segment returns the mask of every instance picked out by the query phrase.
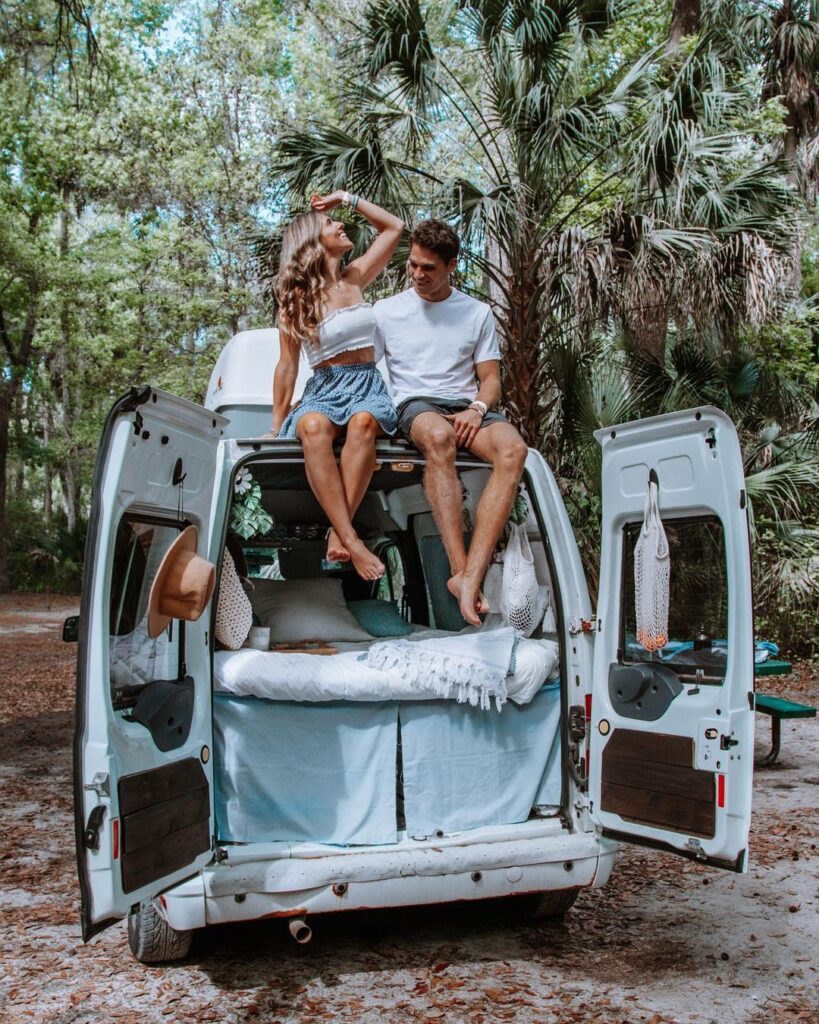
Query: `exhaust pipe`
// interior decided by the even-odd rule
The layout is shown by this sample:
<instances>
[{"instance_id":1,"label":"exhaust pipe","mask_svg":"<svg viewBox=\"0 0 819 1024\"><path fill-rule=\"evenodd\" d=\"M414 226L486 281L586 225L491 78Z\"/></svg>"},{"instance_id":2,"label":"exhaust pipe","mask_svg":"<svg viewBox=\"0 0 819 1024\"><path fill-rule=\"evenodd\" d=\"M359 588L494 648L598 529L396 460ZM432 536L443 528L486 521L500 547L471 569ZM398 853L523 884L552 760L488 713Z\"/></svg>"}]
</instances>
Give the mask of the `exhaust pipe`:
<instances>
[{"instance_id":1,"label":"exhaust pipe","mask_svg":"<svg viewBox=\"0 0 819 1024\"><path fill-rule=\"evenodd\" d=\"M293 918L288 921L288 926L290 933L299 944L306 944L310 942L312 938L312 930L303 918Z\"/></svg>"}]
</instances>

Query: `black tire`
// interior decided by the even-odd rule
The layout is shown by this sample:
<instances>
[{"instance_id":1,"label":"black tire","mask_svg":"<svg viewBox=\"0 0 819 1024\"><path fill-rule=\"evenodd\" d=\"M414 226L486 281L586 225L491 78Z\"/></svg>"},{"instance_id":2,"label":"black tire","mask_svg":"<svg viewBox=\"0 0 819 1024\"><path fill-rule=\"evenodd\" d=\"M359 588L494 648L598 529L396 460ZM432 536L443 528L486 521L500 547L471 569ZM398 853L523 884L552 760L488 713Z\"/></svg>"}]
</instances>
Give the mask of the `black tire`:
<instances>
[{"instance_id":1,"label":"black tire","mask_svg":"<svg viewBox=\"0 0 819 1024\"><path fill-rule=\"evenodd\" d=\"M579 894L579 888L569 888L541 893L524 894L507 898L503 901L507 904L506 913L511 917L513 916L524 922L539 919L559 918L569 911L574 904Z\"/></svg>"},{"instance_id":2,"label":"black tire","mask_svg":"<svg viewBox=\"0 0 819 1024\"><path fill-rule=\"evenodd\" d=\"M192 939L192 931L179 931L171 927L162 917L151 903L142 903L138 911L132 911L128 918L128 941L132 954L140 963L159 963L180 960L187 956L190 950Z\"/></svg>"}]
</instances>

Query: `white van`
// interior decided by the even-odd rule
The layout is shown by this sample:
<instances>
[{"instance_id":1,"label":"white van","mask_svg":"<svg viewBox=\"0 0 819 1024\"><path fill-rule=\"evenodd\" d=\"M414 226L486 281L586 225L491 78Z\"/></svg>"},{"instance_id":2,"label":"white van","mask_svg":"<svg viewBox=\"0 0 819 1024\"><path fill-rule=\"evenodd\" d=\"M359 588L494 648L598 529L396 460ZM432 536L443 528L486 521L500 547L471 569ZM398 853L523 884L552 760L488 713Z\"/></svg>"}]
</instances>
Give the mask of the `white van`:
<instances>
[{"instance_id":1,"label":"white van","mask_svg":"<svg viewBox=\"0 0 819 1024\"><path fill-rule=\"evenodd\" d=\"M332 911L543 894L541 913L566 912L582 888L602 886L611 872L618 840L627 840L738 872L746 871L753 761L753 637L749 537L742 463L735 428L720 410L705 407L601 429L603 509L598 608L594 616L575 538L554 475L536 450L528 454L522 486L530 510L526 526L541 584L552 592L544 638L556 644L553 669L531 689L529 702L487 709L439 697L363 691L348 656L299 658L324 674L322 688L288 675L292 655L247 649L220 651L213 640L217 593L197 622L176 621L152 642L142 626L156 562L185 525L198 526L199 555L221 565L236 474L249 469L275 525L266 535L242 542L250 574L262 589L281 584L306 638L314 638L312 601L298 594L334 592L349 610L364 607L388 620L386 629L362 627L368 640L424 627L454 633L464 626L446 589L447 564L422 486L423 458L401 441L379 441L377 470L356 520L358 530L388 567L382 582L367 585L348 567L324 561L324 517L305 480L301 446L293 441L260 439L271 417L270 383L278 348L276 331L254 331L234 337L217 360L205 408L146 386L118 400L105 423L95 473L79 631L75 764L76 835L84 940L128 914L131 951L146 963L183 957L195 930L213 924L282 916L298 941L310 939L307 916ZM635 641L633 560L650 474L658 479L660 508L671 549L670 644L650 654ZM457 462L468 512L473 514L488 474L486 465L464 454Z\"/></svg>"}]
</instances>

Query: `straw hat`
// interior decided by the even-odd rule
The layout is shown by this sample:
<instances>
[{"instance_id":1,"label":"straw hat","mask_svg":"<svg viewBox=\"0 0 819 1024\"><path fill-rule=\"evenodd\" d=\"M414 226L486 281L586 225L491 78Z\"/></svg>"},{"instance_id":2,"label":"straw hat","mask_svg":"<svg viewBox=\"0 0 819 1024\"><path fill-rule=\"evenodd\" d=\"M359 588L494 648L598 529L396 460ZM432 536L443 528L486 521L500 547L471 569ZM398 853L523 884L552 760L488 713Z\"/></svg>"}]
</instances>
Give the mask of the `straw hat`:
<instances>
[{"instance_id":1,"label":"straw hat","mask_svg":"<svg viewBox=\"0 0 819 1024\"><path fill-rule=\"evenodd\" d=\"M181 532L165 554L152 584L148 604L148 636L156 639L172 619L194 621L198 619L210 600L215 585L215 569L213 564L197 554L198 532L196 526L191 525Z\"/></svg>"}]
</instances>

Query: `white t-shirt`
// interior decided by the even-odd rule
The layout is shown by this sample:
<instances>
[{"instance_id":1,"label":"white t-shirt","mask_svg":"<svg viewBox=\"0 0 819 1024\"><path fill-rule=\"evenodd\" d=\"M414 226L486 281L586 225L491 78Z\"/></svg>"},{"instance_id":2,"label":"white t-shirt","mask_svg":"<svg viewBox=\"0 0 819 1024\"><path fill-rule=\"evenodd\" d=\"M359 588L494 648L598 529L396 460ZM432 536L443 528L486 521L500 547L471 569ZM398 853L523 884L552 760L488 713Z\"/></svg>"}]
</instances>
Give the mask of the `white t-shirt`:
<instances>
[{"instance_id":1,"label":"white t-shirt","mask_svg":"<svg viewBox=\"0 0 819 1024\"><path fill-rule=\"evenodd\" d=\"M379 329L376 336L376 361L385 355L393 399L396 405L409 398L421 396L473 400L478 392L475 364L483 361L500 359L493 316L490 306L453 288L447 299L435 302L422 299L413 287L403 292L375 303L373 310Z\"/></svg>"}]
</instances>

